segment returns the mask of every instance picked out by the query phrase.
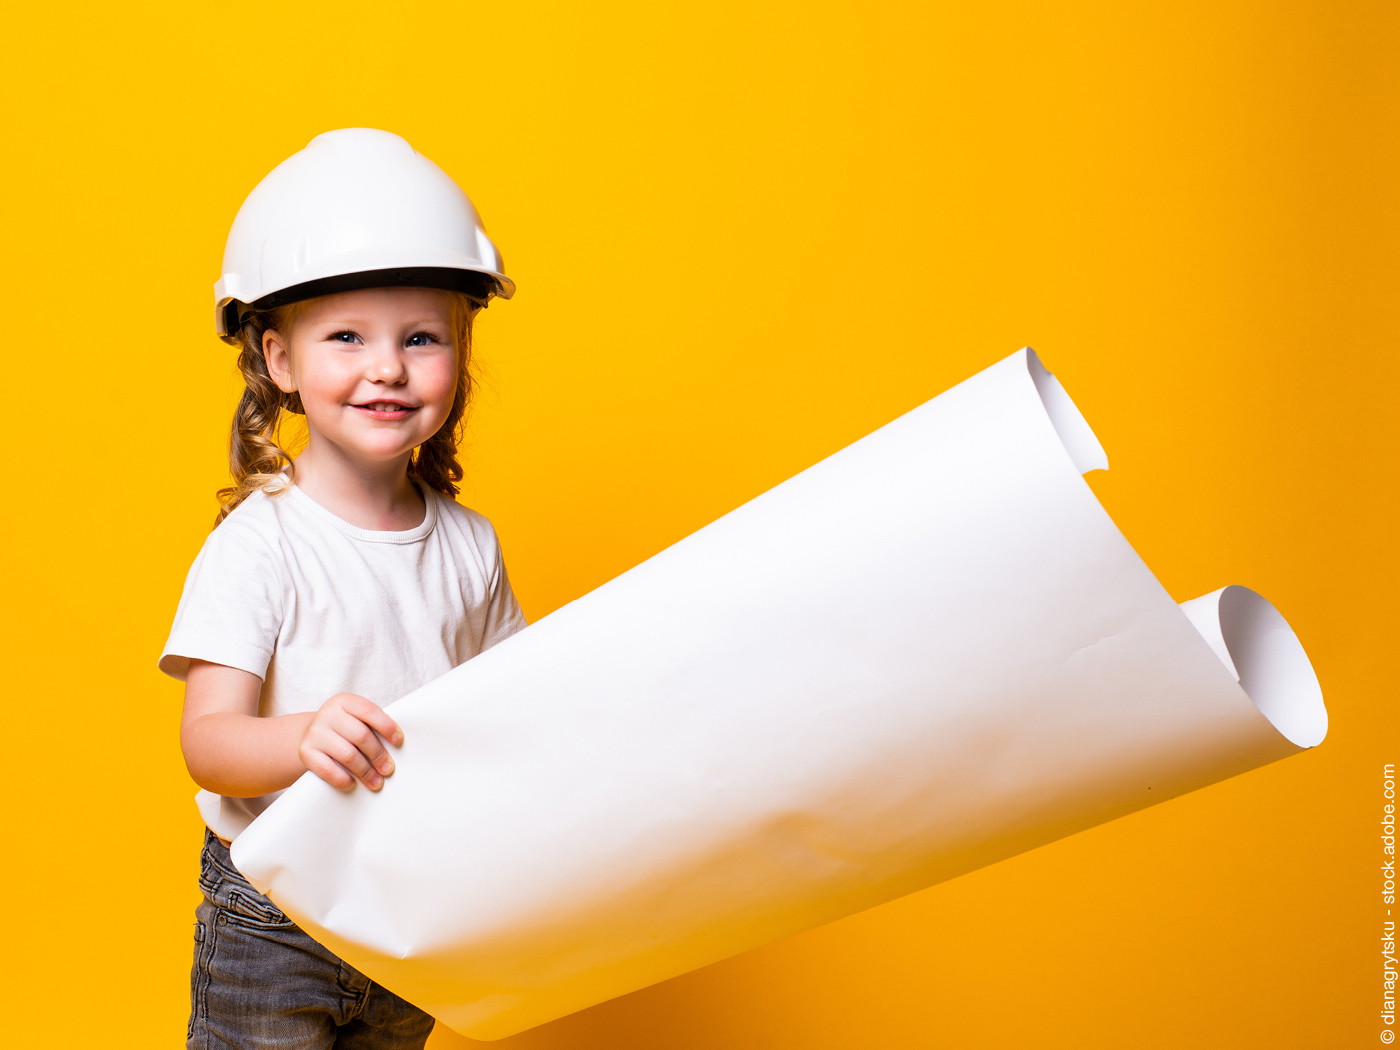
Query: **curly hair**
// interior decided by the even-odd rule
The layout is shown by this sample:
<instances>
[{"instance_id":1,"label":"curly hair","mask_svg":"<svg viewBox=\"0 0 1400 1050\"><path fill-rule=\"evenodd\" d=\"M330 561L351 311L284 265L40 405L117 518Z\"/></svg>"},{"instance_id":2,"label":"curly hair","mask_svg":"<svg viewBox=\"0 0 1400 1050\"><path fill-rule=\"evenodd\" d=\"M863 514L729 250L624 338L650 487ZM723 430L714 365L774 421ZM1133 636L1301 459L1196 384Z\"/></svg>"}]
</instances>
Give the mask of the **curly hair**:
<instances>
[{"instance_id":1,"label":"curly hair","mask_svg":"<svg viewBox=\"0 0 1400 1050\"><path fill-rule=\"evenodd\" d=\"M283 489L294 476L294 459L280 443L280 430L286 413L304 415L300 394L281 390L269 374L263 351L263 337L268 330L287 331L311 300L264 311L253 311L244 317L237 333L239 349L238 364L245 386L232 420L229 448L230 472L234 483L217 491L220 508L215 520L215 527L254 491L263 490L271 494ZM471 349L473 321L486 302L462 292L444 292L449 298L449 315L457 361L457 382L451 410L439 430L412 453L407 473L416 482L452 498L457 495L464 472L457 455L475 385Z\"/></svg>"}]
</instances>

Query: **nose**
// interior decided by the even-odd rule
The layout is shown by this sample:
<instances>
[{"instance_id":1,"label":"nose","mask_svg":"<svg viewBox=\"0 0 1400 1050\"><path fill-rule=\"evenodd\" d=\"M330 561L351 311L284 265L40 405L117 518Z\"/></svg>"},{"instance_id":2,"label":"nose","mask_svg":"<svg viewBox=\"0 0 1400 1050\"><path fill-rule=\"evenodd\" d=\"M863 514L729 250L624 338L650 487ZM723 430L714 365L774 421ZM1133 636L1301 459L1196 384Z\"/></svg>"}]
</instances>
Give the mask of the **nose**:
<instances>
[{"instance_id":1,"label":"nose","mask_svg":"<svg viewBox=\"0 0 1400 1050\"><path fill-rule=\"evenodd\" d=\"M366 378L372 382L395 385L405 382L407 375L407 370L402 352L397 345L385 342L374 345L374 350L366 364Z\"/></svg>"}]
</instances>

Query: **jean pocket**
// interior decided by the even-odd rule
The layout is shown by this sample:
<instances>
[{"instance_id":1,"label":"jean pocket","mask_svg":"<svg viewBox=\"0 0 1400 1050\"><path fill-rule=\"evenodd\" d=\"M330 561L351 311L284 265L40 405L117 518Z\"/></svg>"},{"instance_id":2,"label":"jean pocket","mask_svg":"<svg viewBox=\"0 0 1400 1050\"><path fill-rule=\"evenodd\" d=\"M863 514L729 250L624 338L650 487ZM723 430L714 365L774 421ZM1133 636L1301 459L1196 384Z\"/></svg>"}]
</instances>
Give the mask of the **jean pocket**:
<instances>
[{"instance_id":1,"label":"jean pocket","mask_svg":"<svg viewBox=\"0 0 1400 1050\"><path fill-rule=\"evenodd\" d=\"M232 889L223 894L222 909L232 920L241 924L267 928L279 928L290 927L295 924L267 898L254 892L244 892L237 889Z\"/></svg>"}]
</instances>

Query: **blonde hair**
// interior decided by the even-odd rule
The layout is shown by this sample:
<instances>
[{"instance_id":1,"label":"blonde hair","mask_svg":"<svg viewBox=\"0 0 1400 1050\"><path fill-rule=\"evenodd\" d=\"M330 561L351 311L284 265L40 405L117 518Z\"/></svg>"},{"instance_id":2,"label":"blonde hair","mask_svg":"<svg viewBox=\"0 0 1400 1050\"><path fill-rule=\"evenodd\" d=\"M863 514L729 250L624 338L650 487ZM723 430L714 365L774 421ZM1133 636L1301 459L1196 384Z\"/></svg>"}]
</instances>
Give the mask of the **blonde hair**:
<instances>
[{"instance_id":1,"label":"blonde hair","mask_svg":"<svg viewBox=\"0 0 1400 1050\"><path fill-rule=\"evenodd\" d=\"M229 460L233 483L217 492L220 507L214 527L255 491L277 492L289 484L295 470L292 457L281 444L281 429L287 414L304 415L300 394L283 392L269 375L263 352L263 336L269 329L287 333L311 299L266 311L255 311L245 316L237 333L239 347L238 366L246 386L234 414L230 433ZM473 320L485 302L462 292L448 291L450 320L457 360L457 382L452 407L440 429L412 453L407 474L421 485L453 498L464 475L457 454L475 385L471 346Z\"/></svg>"}]
</instances>

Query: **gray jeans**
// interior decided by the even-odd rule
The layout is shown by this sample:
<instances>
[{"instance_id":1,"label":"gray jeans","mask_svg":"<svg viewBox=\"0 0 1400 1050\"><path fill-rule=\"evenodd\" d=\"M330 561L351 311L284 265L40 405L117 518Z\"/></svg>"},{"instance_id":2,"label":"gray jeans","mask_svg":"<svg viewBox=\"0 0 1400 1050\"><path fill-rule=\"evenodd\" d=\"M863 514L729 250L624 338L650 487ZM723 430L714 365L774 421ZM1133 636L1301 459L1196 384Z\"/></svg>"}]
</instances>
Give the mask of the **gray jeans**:
<instances>
[{"instance_id":1,"label":"gray jeans","mask_svg":"<svg viewBox=\"0 0 1400 1050\"><path fill-rule=\"evenodd\" d=\"M256 891L232 865L227 848L207 830L201 864L200 885L205 897L197 909L194 964L191 976L191 1012L187 1041L189 1050L421 1050L434 1026L433 1017L371 981L308 936L263 895Z\"/></svg>"}]
</instances>

